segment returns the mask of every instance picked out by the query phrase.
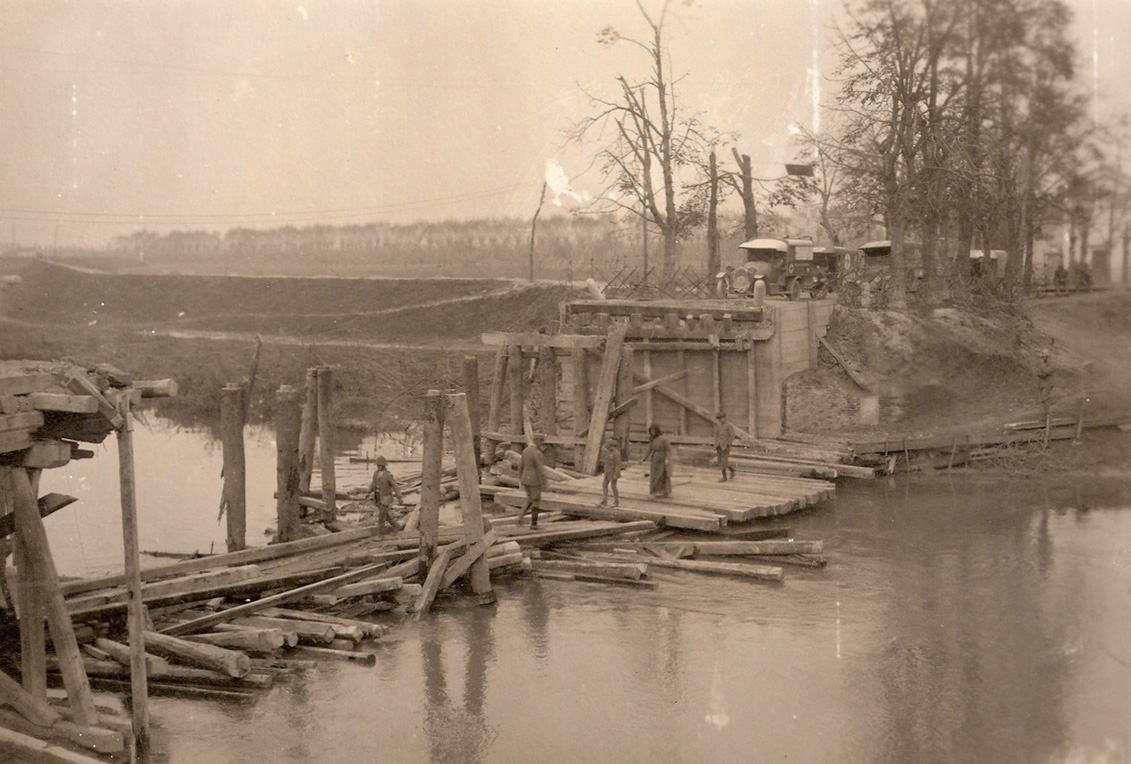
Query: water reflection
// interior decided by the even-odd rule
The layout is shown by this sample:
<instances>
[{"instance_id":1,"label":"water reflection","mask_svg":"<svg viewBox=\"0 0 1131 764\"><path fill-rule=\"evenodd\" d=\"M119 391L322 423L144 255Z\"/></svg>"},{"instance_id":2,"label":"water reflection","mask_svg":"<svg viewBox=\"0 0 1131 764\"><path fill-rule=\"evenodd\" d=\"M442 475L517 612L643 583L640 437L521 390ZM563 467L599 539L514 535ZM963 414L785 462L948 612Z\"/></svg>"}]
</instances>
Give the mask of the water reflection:
<instances>
[{"instance_id":1,"label":"water reflection","mask_svg":"<svg viewBox=\"0 0 1131 764\"><path fill-rule=\"evenodd\" d=\"M485 714L485 701L488 672L495 659L493 630L494 608L474 608L454 616L458 624L445 623L441 618L431 618L421 626L420 642L425 688L425 713L424 728L428 741L429 757L432 764L472 764L483 761L497 735L497 728L488 723ZM445 665L444 652L459 652L458 640L463 642L463 698L455 698L448 690L448 677L459 675L459 666Z\"/></svg>"}]
</instances>

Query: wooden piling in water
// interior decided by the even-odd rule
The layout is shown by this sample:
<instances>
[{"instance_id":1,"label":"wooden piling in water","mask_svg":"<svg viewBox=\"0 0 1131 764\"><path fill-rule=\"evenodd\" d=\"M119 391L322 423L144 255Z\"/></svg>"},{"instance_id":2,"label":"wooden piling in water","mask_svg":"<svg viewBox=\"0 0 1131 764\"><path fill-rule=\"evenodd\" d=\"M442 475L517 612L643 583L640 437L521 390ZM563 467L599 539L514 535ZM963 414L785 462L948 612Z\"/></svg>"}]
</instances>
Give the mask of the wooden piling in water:
<instances>
[{"instance_id":1,"label":"wooden piling in water","mask_svg":"<svg viewBox=\"0 0 1131 764\"><path fill-rule=\"evenodd\" d=\"M335 430L332 413L332 370L323 366L318 373L318 392L317 409L319 436L319 458L321 466L321 480L322 496L327 508L326 513L330 521L336 519L336 486L334 460Z\"/></svg>"},{"instance_id":2,"label":"wooden piling in water","mask_svg":"<svg viewBox=\"0 0 1131 764\"><path fill-rule=\"evenodd\" d=\"M494 365L494 373L492 382L491 395L489 402L487 431L493 433L500 432L501 411L505 393L505 385L508 360L508 353L506 347L501 347L497 350ZM494 463L495 453L500 441L488 438L485 444L488 463Z\"/></svg>"},{"instance_id":3,"label":"wooden piling in water","mask_svg":"<svg viewBox=\"0 0 1131 764\"><path fill-rule=\"evenodd\" d=\"M312 474L314 457L318 428L318 369L313 368L306 370L305 385L305 396L302 412L301 428L299 439L299 489L301 493L306 493L309 489Z\"/></svg>"},{"instance_id":4,"label":"wooden piling in water","mask_svg":"<svg viewBox=\"0 0 1131 764\"><path fill-rule=\"evenodd\" d=\"M447 396L445 419L451 434L456 458L461 507L468 547L483 539L484 529L479 484L479 470L474 461L474 451L471 441L471 429L466 396L462 394L452 394ZM491 591L490 573L486 557L482 556L471 565L471 587L474 594L485 594Z\"/></svg>"},{"instance_id":5,"label":"wooden piling in water","mask_svg":"<svg viewBox=\"0 0 1131 764\"><path fill-rule=\"evenodd\" d=\"M521 345L511 345L508 349L508 363L507 367L510 398L510 420L509 431L512 435L512 448L521 451L525 444L525 438L523 432L525 389Z\"/></svg>"},{"instance_id":6,"label":"wooden piling in water","mask_svg":"<svg viewBox=\"0 0 1131 764\"><path fill-rule=\"evenodd\" d=\"M282 542L295 540L299 519L300 474L301 412L299 402L299 392L290 386L282 385L276 393L275 421L277 445L277 486L276 490L277 530L277 541Z\"/></svg>"},{"instance_id":7,"label":"wooden piling in water","mask_svg":"<svg viewBox=\"0 0 1131 764\"><path fill-rule=\"evenodd\" d=\"M474 451L477 465L482 466L480 435L481 431L480 420L480 392L478 359L474 356L464 356L463 375L463 388L468 400L469 414L473 438Z\"/></svg>"},{"instance_id":8,"label":"wooden piling in water","mask_svg":"<svg viewBox=\"0 0 1131 764\"><path fill-rule=\"evenodd\" d=\"M150 726L148 704L148 683L145 641L146 614L143 602L140 569L132 431L132 421L129 399L123 396L119 407L123 422L117 433L120 489L124 551L124 567L129 598L127 625L129 641L129 655L133 735L139 750L144 752L149 748ZM242 450L242 430L241 426L241 454Z\"/></svg>"},{"instance_id":9,"label":"wooden piling in water","mask_svg":"<svg viewBox=\"0 0 1131 764\"><path fill-rule=\"evenodd\" d=\"M226 544L228 552L237 551L246 547L246 467L243 434L243 387L231 382L221 390L221 435L223 458L223 489L222 509L226 512L227 528Z\"/></svg>"},{"instance_id":10,"label":"wooden piling in water","mask_svg":"<svg viewBox=\"0 0 1131 764\"><path fill-rule=\"evenodd\" d=\"M40 585L34 573L34 564L30 556L24 533L17 522L13 546L13 556L16 567L15 607L19 620L21 644L21 669L23 688L32 697L41 701L46 697L45 616ZM0 512L16 517L15 507L13 475L15 468L0 467Z\"/></svg>"},{"instance_id":11,"label":"wooden piling in water","mask_svg":"<svg viewBox=\"0 0 1131 764\"><path fill-rule=\"evenodd\" d=\"M423 428L423 445L419 524L420 536L420 555L422 565L427 568L436 557L437 552L442 469L444 413L444 401L439 391L429 390L425 398L425 416Z\"/></svg>"}]
</instances>

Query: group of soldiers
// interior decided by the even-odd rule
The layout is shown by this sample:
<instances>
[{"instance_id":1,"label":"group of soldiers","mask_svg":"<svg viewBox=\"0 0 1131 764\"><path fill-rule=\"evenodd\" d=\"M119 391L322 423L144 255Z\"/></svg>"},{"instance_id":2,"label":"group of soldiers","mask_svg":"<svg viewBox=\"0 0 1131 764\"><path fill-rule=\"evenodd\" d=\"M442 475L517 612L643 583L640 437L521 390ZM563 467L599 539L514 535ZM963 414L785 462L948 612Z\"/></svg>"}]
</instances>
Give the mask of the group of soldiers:
<instances>
[{"instance_id":1,"label":"group of soldiers","mask_svg":"<svg viewBox=\"0 0 1131 764\"><path fill-rule=\"evenodd\" d=\"M537 433L520 454L519 481L526 494L526 499L516 521L520 526L527 512L531 515L530 529L538 529L542 492L545 487L545 438ZM642 461L649 465L649 500L671 497L671 442L658 425L649 426L648 449ZM379 534L383 534L387 526L395 533L400 527L393 514L394 503L403 504L400 488L394 476L388 471L386 457L378 456L375 461L377 468L373 475L367 496L372 495L378 507ZM609 494L612 494L612 507L619 507L618 481L623 469L627 446L615 435L610 435L602 444L599 461L603 475L602 498L598 506L609 506ZM737 429L729 423L724 412L718 412L714 426L714 445L721 474L720 483L736 478L736 470L730 462L730 450L738 436Z\"/></svg>"}]
</instances>

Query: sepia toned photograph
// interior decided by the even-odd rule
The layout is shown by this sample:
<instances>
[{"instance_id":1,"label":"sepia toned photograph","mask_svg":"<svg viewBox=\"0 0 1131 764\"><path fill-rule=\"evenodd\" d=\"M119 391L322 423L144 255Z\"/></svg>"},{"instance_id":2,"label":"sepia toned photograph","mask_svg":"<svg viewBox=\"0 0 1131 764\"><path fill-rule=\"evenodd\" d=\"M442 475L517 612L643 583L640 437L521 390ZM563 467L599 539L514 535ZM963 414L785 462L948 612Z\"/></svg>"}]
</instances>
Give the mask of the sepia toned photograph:
<instances>
[{"instance_id":1,"label":"sepia toned photograph","mask_svg":"<svg viewBox=\"0 0 1131 764\"><path fill-rule=\"evenodd\" d=\"M1131 761L1131 45L1130 0L0 0L0 764L747 764L1118 764Z\"/></svg>"}]
</instances>

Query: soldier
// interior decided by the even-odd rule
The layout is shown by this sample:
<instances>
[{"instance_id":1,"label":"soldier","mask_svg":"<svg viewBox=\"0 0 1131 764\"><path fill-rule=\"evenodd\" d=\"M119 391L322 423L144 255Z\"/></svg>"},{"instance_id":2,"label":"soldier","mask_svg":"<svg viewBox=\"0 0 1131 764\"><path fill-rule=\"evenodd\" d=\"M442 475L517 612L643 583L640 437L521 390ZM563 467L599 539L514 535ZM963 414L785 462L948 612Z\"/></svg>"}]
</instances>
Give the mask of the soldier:
<instances>
[{"instance_id":1,"label":"soldier","mask_svg":"<svg viewBox=\"0 0 1131 764\"><path fill-rule=\"evenodd\" d=\"M728 478L733 480L736 475L736 470L729 462L730 449L737 435L735 427L727 421L726 412L719 412L716 416L716 422L714 428L714 443L717 455L718 466L722 473L719 482L726 482Z\"/></svg>"},{"instance_id":2,"label":"soldier","mask_svg":"<svg viewBox=\"0 0 1131 764\"><path fill-rule=\"evenodd\" d=\"M398 504L403 504L403 498L397 481L387 468L387 461L384 456L379 456L374 460L377 468L373 475L368 493L373 495L378 508L378 534L382 536L386 525L390 526L395 533L399 528L391 513L394 496Z\"/></svg>"},{"instance_id":3,"label":"soldier","mask_svg":"<svg viewBox=\"0 0 1131 764\"><path fill-rule=\"evenodd\" d=\"M604 475L602 487L603 496L598 506L607 506L608 497L610 486L613 494L613 507L619 507L619 495L617 483L622 470L622 459L619 439L615 435L609 437L603 445L600 456Z\"/></svg>"},{"instance_id":4,"label":"soldier","mask_svg":"<svg viewBox=\"0 0 1131 764\"><path fill-rule=\"evenodd\" d=\"M544 461L542 451L544 437L540 434L534 436L532 443L526 446L521 454L520 483L526 492L527 500L521 510L516 524L520 526L528 508L531 512L531 529L536 529L538 525L538 517L540 510L540 501L545 479L543 472Z\"/></svg>"}]
</instances>

